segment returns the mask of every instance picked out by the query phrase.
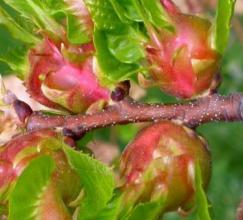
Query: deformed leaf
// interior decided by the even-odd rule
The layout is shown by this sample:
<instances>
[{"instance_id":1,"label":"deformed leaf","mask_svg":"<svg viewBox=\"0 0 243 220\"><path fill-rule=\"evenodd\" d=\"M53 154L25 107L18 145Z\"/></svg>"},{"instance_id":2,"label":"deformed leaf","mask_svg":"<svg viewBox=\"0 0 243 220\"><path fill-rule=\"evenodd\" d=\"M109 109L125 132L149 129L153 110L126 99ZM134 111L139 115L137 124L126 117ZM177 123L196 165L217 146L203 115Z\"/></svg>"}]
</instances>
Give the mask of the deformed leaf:
<instances>
[{"instance_id":1,"label":"deformed leaf","mask_svg":"<svg viewBox=\"0 0 243 220\"><path fill-rule=\"evenodd\" d=\"M18 219L25 220L36 219L37 210L40 203L40 198L45 188L48 184L52 173L54 171L55 165L53 159L49 156L40 156L39 158L33 159L22 173L18 179L15 187L12 192L10 196L9 203L9 215L8 220L14 220Z\"/></svg>"},{"instance_id":2,"label":"deformed leaf","mask_svg":"<svg viewBox=\"0 0 243 220\"><path fill-rule=\"evenodd\" d=\"M80 180L84 191L84 195L82 200L81 200L78 217L79 220L92 219L96 219L97 214L106 207L106 205L111 198L113 194L113 190L115 186L114 178L111 170L100 162L81 152L74 151L74 150L68 147L64 147L64 150L70 164L73 169L76 170L80 177Z\"/></svg>"},{"instance_id":3,"label":"deformed leaf","mask_svg":"<svg viewBox=\"0 0 243 220\"><path fill-rule=\"evenodd\" d=\"M214 32L214 45L216 50L221 54L223 54L228 42L230 32L231 20L232 16L233 16L235 4L236 0L218 0L218 4L217 8L215 25Z\"/></svg>"}]
</instances>

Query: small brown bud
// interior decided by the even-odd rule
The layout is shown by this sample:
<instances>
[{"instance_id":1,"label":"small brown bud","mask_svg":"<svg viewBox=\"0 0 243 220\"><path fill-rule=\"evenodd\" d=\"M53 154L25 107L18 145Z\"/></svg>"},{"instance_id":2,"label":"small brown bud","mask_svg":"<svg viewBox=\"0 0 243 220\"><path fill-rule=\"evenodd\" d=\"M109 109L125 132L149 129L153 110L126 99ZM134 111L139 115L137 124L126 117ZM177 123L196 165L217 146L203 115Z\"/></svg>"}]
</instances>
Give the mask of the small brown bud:
<instances>
[{"instance_id":1,"label":"small brown bud","mask_svg":"<svg viewBox=\"0 0 243 220\"><path fill-rule=\"evenodd\" d=\"M72 130L67 128L63 128L63 135L67 137L71 138L75 141L81 139L85 134L85 132L81 132L77 133Z\"/></svg>"},{"instance_id":2,"label":"small brown bud","mask_svg":"<svg viewBox=\"0 0 243 220\"><path fill-rule=\"evenodd\" d=\"M18 117L21 122L25 122L25 119L30 116L33 112L33 111L30 106L26 103L20 100L16 99L13 103L13 106L16 113Z\"/></svg>"},{"instance_id":3,"label":"small brown bud","mask_svg":"<svg viewBox=\"0 0 243 220\"><path fill-rule=\"evenodd\" d=\"M130 84L129 80L126 80L122 82L118 84L118 85L115 89L111 94L111 98L112 100L117 102L123 100L128 94L129 96Z\"/></svg>"}]
</instances>

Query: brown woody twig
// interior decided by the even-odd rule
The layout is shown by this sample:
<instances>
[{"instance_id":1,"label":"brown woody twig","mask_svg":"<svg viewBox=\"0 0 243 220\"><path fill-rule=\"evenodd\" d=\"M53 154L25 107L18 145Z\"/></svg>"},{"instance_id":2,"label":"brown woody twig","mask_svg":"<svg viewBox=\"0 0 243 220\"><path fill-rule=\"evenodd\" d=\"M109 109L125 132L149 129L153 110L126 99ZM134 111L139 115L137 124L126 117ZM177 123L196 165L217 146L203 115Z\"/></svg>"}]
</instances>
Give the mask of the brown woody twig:
<instances>
[{"instance_id":1,"label":"brown woody twig","mask_svg":"<svg viewBox=\"0 0 243 220\"><path fill-rule=\"evenodd\" d=\"M47 116L40 112L34 112L29 118L27 122L27 130L31 131L46 128L55 128L59 127L63 128L67 136L75 136L79 137L88 131L99 128L111 126L119 124L125 124L143 122L155 122L163 120L179 120L186 125L190 127L196 127L201 124L213 121L243 121L243 94L233 94L229 96L221 96L217 94L198 99L198 100L180 104L144 104L136 102L128 98L126 98L109 106L102 111L94 114L88 114L64 116Z\"/></svg>"}]
</instances>

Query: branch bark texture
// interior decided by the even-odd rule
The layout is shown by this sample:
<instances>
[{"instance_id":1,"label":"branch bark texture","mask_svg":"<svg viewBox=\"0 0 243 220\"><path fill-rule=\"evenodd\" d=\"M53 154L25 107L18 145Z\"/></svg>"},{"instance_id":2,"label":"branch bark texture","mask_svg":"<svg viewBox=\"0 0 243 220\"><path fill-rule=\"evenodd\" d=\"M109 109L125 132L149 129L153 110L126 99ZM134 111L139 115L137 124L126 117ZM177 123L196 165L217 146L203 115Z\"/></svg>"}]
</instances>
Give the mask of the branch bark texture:
<instances>
[{"instance_id":1,"label":"branch bark texture","mask_svg":"<svg viewBox=\"0 0 243 220\"><path fill-rule=\"evenodd\" d=\"M36 130L46 128L55 128L59 127L64 129L65 132L75 135L80 136L88 131L99 128L111 126L119 124L125 124L143 122L155 122L163 120L179 120L186 125L190 127L196 127L201 124L213 121L243 121L243 94L234 94L227 96L222 96L215 94L210 96L192 101L179 104L147 104L139 103L128 98L126 98L109 106L100 112L93 114L62 116L47 116L40 112L33 113L29 118L27 122L27 131Z\"/></svg>"}]
</instances>

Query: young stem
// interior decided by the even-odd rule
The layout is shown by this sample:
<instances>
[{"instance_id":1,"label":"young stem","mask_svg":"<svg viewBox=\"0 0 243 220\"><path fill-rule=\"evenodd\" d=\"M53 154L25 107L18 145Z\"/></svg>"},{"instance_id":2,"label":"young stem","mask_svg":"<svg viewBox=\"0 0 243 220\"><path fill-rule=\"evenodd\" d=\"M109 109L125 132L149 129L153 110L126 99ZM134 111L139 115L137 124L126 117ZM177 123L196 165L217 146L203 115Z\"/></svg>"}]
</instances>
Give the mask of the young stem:
<instances>
[{"instance_id":1,"label":"young stem","mask_svg":"<svg viewBox=\"0 0 243 220\"><path fill-rule=\"evenodd\" d=\"M197 100L179 104L145 104L137 102L128 98L109 106L102 111L94 114L84 114L65 116L48 116L38 112L33 113L28 119L27 124L27 131L36 130L46 128L55 128L59 127L69 131L78 136L94 129L112 126L119 124L125 124L143 122L155 122L163 120L178 120L190 127L196 127L201 124L216 121L243 121L243 94L234 94L227 96L223 96L215 94Z\"/></svg>"}]
</instances>

